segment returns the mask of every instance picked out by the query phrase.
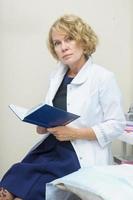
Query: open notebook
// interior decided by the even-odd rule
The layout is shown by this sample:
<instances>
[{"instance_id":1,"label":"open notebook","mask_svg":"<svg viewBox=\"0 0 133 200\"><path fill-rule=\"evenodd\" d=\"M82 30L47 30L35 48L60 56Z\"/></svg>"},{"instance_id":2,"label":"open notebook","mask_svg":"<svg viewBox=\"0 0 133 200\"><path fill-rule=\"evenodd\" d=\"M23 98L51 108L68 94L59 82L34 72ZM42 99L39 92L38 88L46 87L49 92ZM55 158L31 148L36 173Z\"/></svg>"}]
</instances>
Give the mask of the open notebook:
<instances>
[{"instance_id":1,"label":"open notebook","mask_svg":"<svg viewBox=\"0 0 133 200\"><path fill-rule=\"evenodd\" d=\"M79 118L79 116L75 114L65 111L56 107L51 106L47 104L40 104L36 106L31 109L27 109L23 107L17 106L13 104L12 104L8 106L18 118L22 121L40 126L48 128L58 126L65 125L69 123L78 118Z\"/></svg>"}]
</instances>

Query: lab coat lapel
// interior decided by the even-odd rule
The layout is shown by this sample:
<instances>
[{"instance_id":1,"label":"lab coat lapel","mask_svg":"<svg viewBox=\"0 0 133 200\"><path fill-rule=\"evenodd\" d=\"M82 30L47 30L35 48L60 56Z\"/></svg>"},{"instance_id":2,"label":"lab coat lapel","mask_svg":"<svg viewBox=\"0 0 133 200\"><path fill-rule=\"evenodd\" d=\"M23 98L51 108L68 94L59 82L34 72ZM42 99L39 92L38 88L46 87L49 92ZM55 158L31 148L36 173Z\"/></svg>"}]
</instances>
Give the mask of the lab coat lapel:
<instances>
[{"instance_id":1,"label":"lab coat lapel","mask_svg":"<svg viewBox=\"0 0 133 200\"><path fill-rule=\"evenodd\" d=\"M80 70L79 72L75 77L71 83L71 84L78 85L82 84L88 79L88 75L90 74L92 70L91 71L92 67L92 60L90 57L88 60Z\"/></svg>"},{"instance_id":2,"label":"lab coat lapel","mask_svg":"<svg viewBox=\"0 0 133 200\"><path fill-rule=\"evenodd\" d=\"M50 99L51 104L52 106L52 102L59 87L60 86L65 74L66 73L68 69L66 65L65 67L64 65L60 63L59 66L58 70L57 71L54 75L54 76L51 80L51 84Z\"/></svg>"}]
</instances>

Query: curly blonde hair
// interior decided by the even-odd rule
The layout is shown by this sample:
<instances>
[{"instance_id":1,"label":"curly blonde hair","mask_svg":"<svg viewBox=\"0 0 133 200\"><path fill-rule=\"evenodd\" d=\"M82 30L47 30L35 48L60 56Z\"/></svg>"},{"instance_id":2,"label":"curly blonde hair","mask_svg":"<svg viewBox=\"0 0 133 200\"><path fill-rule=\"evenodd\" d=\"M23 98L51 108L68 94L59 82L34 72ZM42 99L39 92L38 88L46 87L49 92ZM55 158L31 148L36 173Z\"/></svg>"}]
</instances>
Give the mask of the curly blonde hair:
<instances>
[{"instance_id":1,"label":"curly blonde hair","mask_svg":"<svg viewBox=\"0 0 133 200\"><path fill-rule=\"evenodd\" d=\"M95 52L98 41L98 37L97 36L90 26L86 23L79 17L74 15L63 15L54 22L49 31L48 40L48 47L50 51L54 58L56 58L58 61L58 58L56 54L55 49L52 38L52 31L55 30L58 32L64 33L72 38L81 44L84 50L84 54L87 58L88 57L93 53Z\"/></svg>"}]
</instances>

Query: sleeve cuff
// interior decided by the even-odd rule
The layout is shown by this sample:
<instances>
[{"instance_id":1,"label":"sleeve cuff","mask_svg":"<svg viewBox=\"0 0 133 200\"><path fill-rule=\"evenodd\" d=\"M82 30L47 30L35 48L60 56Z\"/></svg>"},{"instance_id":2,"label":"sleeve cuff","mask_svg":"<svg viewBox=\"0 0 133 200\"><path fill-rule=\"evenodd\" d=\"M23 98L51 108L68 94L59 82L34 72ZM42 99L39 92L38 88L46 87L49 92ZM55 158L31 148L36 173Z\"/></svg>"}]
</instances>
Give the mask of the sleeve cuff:
<instances>
[{"instance_id":1,"label":"sleeve cuff","mask_svg":"<svg viewBox=\"0 0 133 200\"><path fill-rule=\"evenodd\" d=\"M96 135L96 139L97 137L98 142L103 149L109 142L110 144L110 141L108 139L106 134L105 134L103 129L101 128L103 127L98 126L94 126L92 127L91 127L95 133Z\"/></svg>"}]
</instances>

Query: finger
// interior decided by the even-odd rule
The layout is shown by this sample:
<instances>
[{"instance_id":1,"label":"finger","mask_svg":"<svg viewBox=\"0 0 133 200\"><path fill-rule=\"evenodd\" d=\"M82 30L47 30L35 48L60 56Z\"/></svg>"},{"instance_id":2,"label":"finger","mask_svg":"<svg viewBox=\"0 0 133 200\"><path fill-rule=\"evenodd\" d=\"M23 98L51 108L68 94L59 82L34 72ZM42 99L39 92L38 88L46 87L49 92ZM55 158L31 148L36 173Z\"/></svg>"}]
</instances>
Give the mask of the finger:
<instances>
[{"instance_id":1,"label":"finger","mask_svg":"<svg viewBox=\"0 0 133 200\"><path fill-rule=\"evenodd\" d=\"M65 141L65 139L64 138L59 136L55 136L57 140L61 141Z\"/></svg>"},{"instance_id":2,"label":"finger","mask_svg":"<svg viewBox=\"0 0 133 200\"><path fill-rule=\"evenodd\" d=\"M48 128L47 130L52 133L56 132L58 130L55 128Z\"/></svg>"},{"instance_id":3,"label":"finger","mask_svg":"<svg viewBox=\"0 0 133 200\"><path fill-rule=\"evenodd\" d=\"M39 125L36 129L37 133L42 134L46 132L46 128L42 127L39 127Z\"/></svg>"}]
</instances>

